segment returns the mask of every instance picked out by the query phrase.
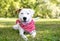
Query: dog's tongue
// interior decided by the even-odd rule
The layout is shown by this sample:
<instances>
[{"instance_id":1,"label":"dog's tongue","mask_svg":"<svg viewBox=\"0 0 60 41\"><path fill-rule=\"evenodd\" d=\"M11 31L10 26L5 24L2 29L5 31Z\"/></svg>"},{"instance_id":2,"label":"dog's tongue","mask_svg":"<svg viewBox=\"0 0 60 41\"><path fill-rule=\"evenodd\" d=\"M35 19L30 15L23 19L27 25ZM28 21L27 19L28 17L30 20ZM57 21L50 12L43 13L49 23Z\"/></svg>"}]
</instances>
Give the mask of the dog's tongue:
<instances>
[{"instance_id":1,"label":"dog's tongue","mask_svg":"<svg viewBox=\"0 0 60 41\"><path fill-rule=\"evenodd\" d=\"M23 25L29 24L26 22L22 22Z\"/></svg>"}]
</instances>

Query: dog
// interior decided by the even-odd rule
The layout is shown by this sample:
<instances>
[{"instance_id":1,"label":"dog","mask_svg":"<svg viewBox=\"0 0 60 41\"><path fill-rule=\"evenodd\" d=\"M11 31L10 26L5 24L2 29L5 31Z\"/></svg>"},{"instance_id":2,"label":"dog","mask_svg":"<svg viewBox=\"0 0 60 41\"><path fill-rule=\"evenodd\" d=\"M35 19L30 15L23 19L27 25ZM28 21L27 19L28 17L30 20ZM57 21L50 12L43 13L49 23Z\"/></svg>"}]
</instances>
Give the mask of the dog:
<instances>
[{"instance_id":1,"label":"dog","mask_svg":"<svg viewBox=\"0 0 60 41\"><path fill-rule=\"evenodd\" d=\"M25 32L29 32L27 33L31 34L31 35L34 39L36 35L36 30L34 20L32 18L33 14L35 13L33 9L25 8L21 9L17 10L17 11L19 15L19 17L16 21L16 25L13 26L13 29L18 30L19 30L19 33L24 40L27 41L28 41L28 39L24 33Z\"/></svg>"}]
</instances>

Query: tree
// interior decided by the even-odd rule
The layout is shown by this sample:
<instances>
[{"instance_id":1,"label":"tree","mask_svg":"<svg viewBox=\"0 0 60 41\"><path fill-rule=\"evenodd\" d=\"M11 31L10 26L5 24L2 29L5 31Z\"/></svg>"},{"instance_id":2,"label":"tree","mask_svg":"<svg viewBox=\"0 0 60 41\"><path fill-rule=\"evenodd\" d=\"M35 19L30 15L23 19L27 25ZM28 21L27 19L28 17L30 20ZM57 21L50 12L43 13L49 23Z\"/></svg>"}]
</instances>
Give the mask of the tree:
<instances>
[{"instance_id":1,"label":"tree","mask_svg":"<svg viewBox=\"0 0 60 41\"><path fill-rule=\"evenodd\" d=\"M59 4L60 5L60 1L57 0L30 0L30 1L29 0L0 0L0 17L9 17L9 18L12 18L12 17L18 17L18 14L16 12L17 9L19 9L19 8L30 8L35 10L35 14L34 14L34 17L40 17L40 18L57 18L60 17L60 9L59 8L60 8ZM56 5L54 6L54 5ZM56 8L54 9L54 8ZM56 10L55 10L56 9Z\"/></svg>"}]
</instances>

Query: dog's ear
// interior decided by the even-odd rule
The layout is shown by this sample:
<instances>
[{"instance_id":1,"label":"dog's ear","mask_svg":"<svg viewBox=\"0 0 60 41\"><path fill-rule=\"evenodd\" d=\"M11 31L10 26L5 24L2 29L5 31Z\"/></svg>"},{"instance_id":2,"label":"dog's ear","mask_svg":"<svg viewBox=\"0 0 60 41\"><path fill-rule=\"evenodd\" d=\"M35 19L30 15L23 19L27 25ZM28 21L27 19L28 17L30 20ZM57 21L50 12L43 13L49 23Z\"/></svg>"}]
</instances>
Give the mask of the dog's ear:
<instances>
[{"instance_id":1,"label":"dog's ear","mask_svg":"<svg viewBox=\"0 0 60 41\"><path fill-rule=\"evenodd\" d=\"M32 17L34 13L35 15L35 11L33 9L29 9L29 10Z\"/></svg>"},{"instance_id":2,"label":"dog's ear","mask_svg":"<svg viewBox=\"0 0 60 41\"><path fill-rule=\"evenodd\" d=\"M16 13L19 13L21 10L22 9L18 9L17 11L16 9Z\"/></svg>"},{"instance_id":3,"label":"dog's ear","mask_svg":"<svg viewBox=\"0 0 60 41\"><path fill-rule=\"evenodd\" d=\"M33 15L35 12L33 9L29 9L30 13Z\"/></svg>"}]
</instances>

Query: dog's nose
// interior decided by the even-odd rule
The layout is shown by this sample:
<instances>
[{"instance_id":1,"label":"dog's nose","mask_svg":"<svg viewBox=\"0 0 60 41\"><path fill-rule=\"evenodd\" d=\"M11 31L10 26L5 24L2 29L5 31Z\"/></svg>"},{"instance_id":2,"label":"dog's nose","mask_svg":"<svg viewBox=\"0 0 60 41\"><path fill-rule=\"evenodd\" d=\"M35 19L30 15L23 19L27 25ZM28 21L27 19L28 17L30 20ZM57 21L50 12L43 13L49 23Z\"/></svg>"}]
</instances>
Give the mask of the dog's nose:
<instances>
[{"instance_id":1,"label":"dog's nose","mask_svg":"<svg viewBox=\"0 0 60 41\"><path fill-rule=\"evenodd\" d=\"M26 21L26 17L23 17L23 20Z\"/></svg>"}]
</instances>

